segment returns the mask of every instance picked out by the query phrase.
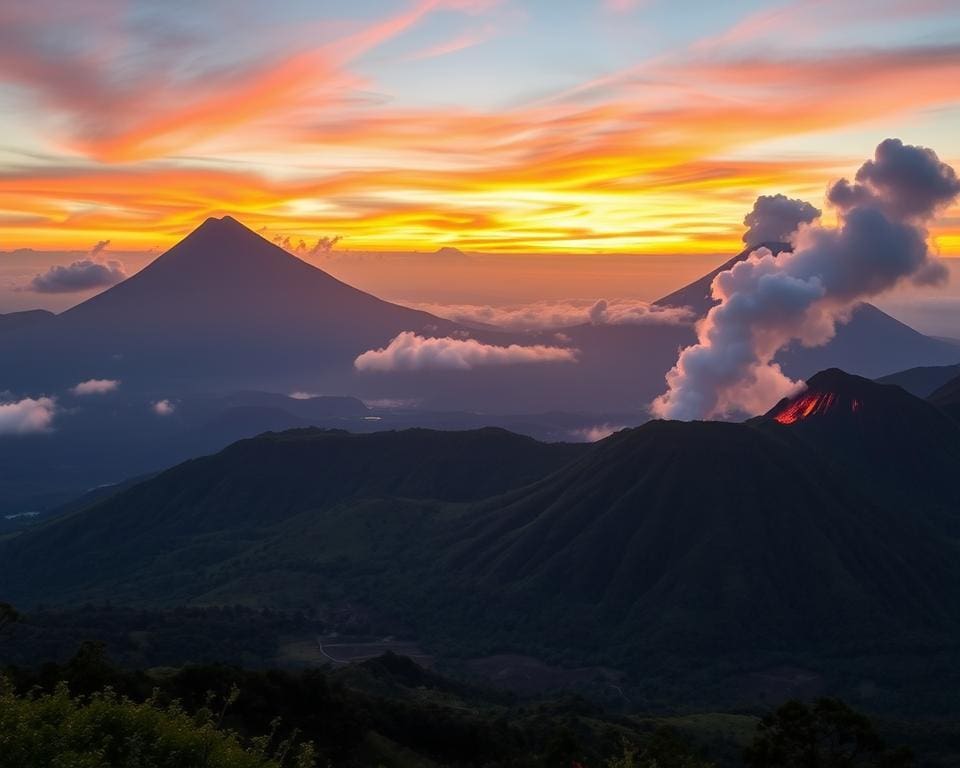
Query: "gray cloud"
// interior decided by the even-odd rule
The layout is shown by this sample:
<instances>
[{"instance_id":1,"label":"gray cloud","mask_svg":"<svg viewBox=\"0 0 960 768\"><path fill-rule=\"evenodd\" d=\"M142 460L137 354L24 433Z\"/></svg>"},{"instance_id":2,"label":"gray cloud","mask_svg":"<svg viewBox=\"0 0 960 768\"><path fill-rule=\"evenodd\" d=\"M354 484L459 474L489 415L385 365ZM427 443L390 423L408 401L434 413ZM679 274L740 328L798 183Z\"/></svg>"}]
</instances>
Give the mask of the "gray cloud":
<instances>
[{"instance_id":1,"label":"gray cloud","mask_svg":"<svg viewBox=\"0 0 960 768\"><path fill-rule=\"evenodd\" d=\"M102 240L97 242L90 251L90 255L94 257L98 256L110 245L111 241L108 239L106 240Z\"/></svg>"},{"instance_id":2,"label":"gray cloud","mask_svg":"<svg viewBox=\"0 0 960 768\"><path fill-rule=\"evenodd\" d=\"M856 207L867 206L881 210L890 217L927 219L960 195L960 183L953 168L942 162L930 148L905 145L898 139L887 139L877 146L874 159L866 161L857 172L854 184L843 178L832 186L828 193L828 200L844 212Z\"/></svg>"},{"instance_id":3,"label":"gray cloud","mask_svg":"<svg viewBox=\"0 0 960 768\"><path fill-rule=\"evenodd\" d=\"M88 258L75 261L68 265L54 265L45 272L37 275L29 282L28 290L40 293L69 293L109 287L127 278L126 268L120 261L102 259L102 254L110 244L110 240L102 240L93 246Z\"/></svg>"},{"instance_id":4,"label":"gray cloud","mask_svg":"<svg viewBox=\"0 0 960 768\"><path fill-rule=\"evenodd\" d=\"M808 224L819 218L821 211L809 203L798 199L789 198L782 194L770 196L765 195L757 198L752 209L745 217L743 222L748 228L742 237L743 241L749 246L758 246L764 243L788 242L792 234L803 224Z\"/></svg>"}]
</instances>

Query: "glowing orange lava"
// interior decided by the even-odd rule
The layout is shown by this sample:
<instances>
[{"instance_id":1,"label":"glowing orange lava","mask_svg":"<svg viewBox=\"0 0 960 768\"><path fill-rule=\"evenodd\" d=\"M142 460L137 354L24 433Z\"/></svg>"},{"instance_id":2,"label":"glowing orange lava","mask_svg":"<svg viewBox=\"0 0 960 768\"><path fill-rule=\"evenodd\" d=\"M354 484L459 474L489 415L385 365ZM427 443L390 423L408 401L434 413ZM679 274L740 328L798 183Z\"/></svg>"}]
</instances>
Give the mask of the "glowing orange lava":
<instances>
[{"instance_id":1,"label":"glowing orange lava","mask_svg":"<svg viewBox=\"0 0 960 768\"><path fill-rule=\"evenodd\" d=\"M814 415L823 414L829 411L837 400L837 396L833 393L810 393L796 400L774 417L776 421L782 424L791 424Z\"/></svg>"}]
</instances>

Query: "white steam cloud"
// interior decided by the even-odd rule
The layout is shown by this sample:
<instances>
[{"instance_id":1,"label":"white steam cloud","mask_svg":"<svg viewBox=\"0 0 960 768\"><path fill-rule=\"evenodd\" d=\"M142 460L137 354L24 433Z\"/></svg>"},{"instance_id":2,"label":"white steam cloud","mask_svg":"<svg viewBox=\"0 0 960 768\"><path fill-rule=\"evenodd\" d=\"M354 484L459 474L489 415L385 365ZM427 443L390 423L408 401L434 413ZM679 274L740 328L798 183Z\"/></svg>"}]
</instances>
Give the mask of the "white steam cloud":
<instances>
[{"instance_id":1,"label":"white steam cloud","mask_svg":"<svg viewBox=\"0 0 960 768\"><path fill-rule=\"evenodd\" d=\"M586 324L603 325L690 325L695 319L693 312L687 308L662 306L631 299L601 299L596 301L548 301L502 307L482 305L417 304L418 308L455 322L490 325L514 331L538 330L569 327Z\"/></svg>"},{"instance_id":2,"label":"white steam cloud","mask_svg":"<svg viewBox=\"0 0 960 768\"><path fill-rule=\"evenodd\" d=\"M91 379L79 383L70 389L71 394L76 396L99 395L105 394L116 391L120 384L120 380L104 379Z\"/></svg>"},{"instance_id":3,"label":"white steam cloud","mask_svg":"<svg viewBox=\"0 0 960 768\"><path fill-rule=\"evenodd\" d=\"M719 302L698 325L698 343L683 350L674 368L667 375L668 390L651 404L652 413L663 418L692 419L724 416L740 412L757 413L797 390L802 383L790 380L773 360L776 353L795 339L805 346L823 345L833 337L837 323L845 322L858 304L907 280L918 285L934 285L947 279L946 268L928 249L926 223L960 194L960 182L952 168L941 162L932 150L888 138L877 147L874 159L863 164L852 183L843 178L828 189L828 200L838 211L838 227L830 228L803 223L790 238L794 250L775 257L765 247L755 251L745 260L715 277L711 294Z\"/></svg>"},{"instance_id":4,"label":"white steam cloud","mask_svg":"<svg viewBox=\"0 0 960 768\"><path fill-rule=\"evenodd\" d=\"M423 337L410 330L399 334L384 348L366 351L356 358L354 365L360 371L406 371L432 369L470 370L476 367L530 363L576 362L577 350L540 345L524 346L514 344L503 346L485 344L473 339L458 339L447 337Z\"/></svg>"},{"instance_id":5,"label":"white steam cloud","mask_svg":"<svg viewBox=\"0 0 960 768\"><path fill-rule=\"evenodd\" d=\"M0 435L17 434L29 434L50 431L56 411L56 402L53 398L45 397L39 398L25 398L18 401L0 402Z\"/></svg>"}]
</instances>

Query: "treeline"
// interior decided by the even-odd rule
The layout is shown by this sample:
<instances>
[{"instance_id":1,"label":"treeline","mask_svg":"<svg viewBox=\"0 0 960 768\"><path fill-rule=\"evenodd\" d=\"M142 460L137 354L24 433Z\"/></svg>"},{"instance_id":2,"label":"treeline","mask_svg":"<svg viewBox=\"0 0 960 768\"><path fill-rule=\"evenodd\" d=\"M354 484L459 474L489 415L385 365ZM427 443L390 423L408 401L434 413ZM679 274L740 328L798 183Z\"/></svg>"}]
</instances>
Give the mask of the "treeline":
<instances>
[{"instance_id":1,"label":"treeline","mask_svg":"<svg viewBox=\"0 0 960 768\"><path fill-rule=\"evenodd\" d=\"M212 661L250 667L276 666L281 638L285 636L309 637L326 632L329 624L315 615L301 611L287 612L232 606L194 608L178 607L163 611L111 606L82 605L74 608L38 609L18 616L18 621L0 627L0 658L8 663L29 667L39 660L66 661L86 639L95 638L107 647L111 659L122 668L144 668L158 666L180 666L186 663L204 663Z\"/></svg>"},{"instance_id":2,"label":"treeline","mask_svg":"<svg viewBox=\"0 0 960 768\"><path fill-rule=\"evenodd\" d=\"M194 666L173 670L129 671L116 668L107 660L101 644L87 643L65 664L49 663L36 668L8 667L0 691L0 767L58 765L137 768L227 766L259 768L451 766L495 768L705 768L720 764L744 764L752 768L844 768L861 767L906 768L914 764L907 751L887 749L869 721L835 700L825 699L810 705L792 702L763 720L743 757L731 763L722 755L706 754L678 731L648 719L610 715L580 698L570 697L528 704L508 703L502 694L447 680L405 658L389 654L337 673L330 670L247 670L225 666Z\"/></svg>"}]
</instances>

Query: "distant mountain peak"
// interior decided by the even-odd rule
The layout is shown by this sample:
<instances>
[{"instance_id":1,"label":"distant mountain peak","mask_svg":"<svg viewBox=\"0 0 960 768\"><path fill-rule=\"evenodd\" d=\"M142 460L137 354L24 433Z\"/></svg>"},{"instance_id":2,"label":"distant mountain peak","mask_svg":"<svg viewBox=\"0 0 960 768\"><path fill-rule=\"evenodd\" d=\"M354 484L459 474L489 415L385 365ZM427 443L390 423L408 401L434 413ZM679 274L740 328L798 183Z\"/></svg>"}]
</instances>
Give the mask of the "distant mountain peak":
<instances>
[{"instance_id":1,"label":"distant mountain peak","mask_svg":"<svg viewBox=\"0 0 960 768\"><path fill-rule=\"evenodd\" d=\"M449 258L456 258L461 259L466 257L466 254L458 248L451 246L444 246L437 249L434 253L434 255Z\"/></svg>"}]
</instances>

